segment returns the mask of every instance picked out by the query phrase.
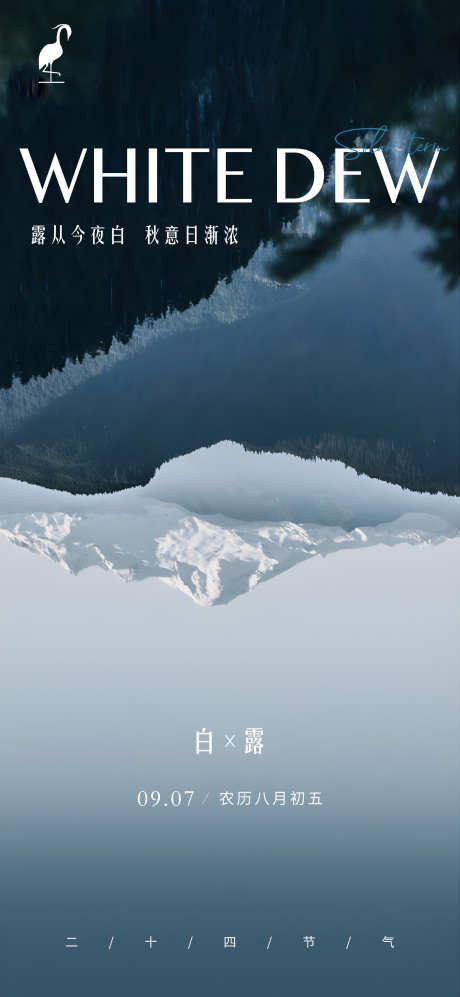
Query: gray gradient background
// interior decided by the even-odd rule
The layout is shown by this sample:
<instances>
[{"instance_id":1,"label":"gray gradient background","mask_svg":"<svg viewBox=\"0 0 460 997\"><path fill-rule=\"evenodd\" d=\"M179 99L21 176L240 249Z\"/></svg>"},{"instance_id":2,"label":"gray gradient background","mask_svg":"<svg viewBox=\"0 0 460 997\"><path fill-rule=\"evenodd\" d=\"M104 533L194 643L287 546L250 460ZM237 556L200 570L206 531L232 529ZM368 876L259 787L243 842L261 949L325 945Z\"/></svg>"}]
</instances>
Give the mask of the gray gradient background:
<instances>
[{"instance_id":1,"label":"gray gradient background","mask_svg":"<svg viewBox=\"0 0 460 997\"><path fill-rule=\"evenodd\" d=\"M456 589L460 540L450 540L437 547L342 551L340 557L303 564L226 606L205 610L155 580L129 586L92 568L75 579L55 565L0 541L2 662L5 676L1 710L7 760L3 775L5 881L3 885L2 938L7 944L7 996L97 994L192 994L439 995L454 997L458 992L458 927L459 625ZM323 790L323 808L221 809L215 804L187 809L138 809L135 799L139 788L169 790L286 789ZM257 725L265 727L265 750L261 759L223 750L224 734ZM213 758L194 755L194 732L203 725L218 734ZM223 934L238 935L237 951L223 951ZM317 937L316 949L307 952L300 939L307 933ZM80 949L65 951L65 936L78 935ZM394 953L380 942L385 933L396 936ZM143 942L150 933L159 940L151 953ZM192 933L195 939L190 953L184 946Z\"/></svg>"}]
</instances>

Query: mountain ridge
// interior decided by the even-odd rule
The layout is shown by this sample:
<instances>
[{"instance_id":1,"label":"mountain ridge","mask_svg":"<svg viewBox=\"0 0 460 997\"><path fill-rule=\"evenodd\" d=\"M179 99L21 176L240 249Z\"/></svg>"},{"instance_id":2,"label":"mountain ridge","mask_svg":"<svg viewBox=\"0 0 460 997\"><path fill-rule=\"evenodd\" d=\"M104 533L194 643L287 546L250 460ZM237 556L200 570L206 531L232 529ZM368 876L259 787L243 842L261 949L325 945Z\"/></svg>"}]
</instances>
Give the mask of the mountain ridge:
<instances>
[{"instance_id":1,"label":"mountain ridge","mask_svg":"<svg viewBox=\"0 0 460 997\"><path fill-rule=\"evenodd\" d=\"M76 575L90 567L99 567L127 582L155 577L192 598L200 606L224 605L302 561L348 549L365 549L380 543L390 547L402 543L421 546L460 535L460 502L445 496L420 495L358 475L349 469L323 461L306 462L288 455L255 455L234 444L225 443L171 462L147 486L111 496L73 496L18 482L7 482L0 492L0 534L14 544L44 556ZM306 519L285 519L284 512L303 513Z\"/></svg>"}]
</instances>

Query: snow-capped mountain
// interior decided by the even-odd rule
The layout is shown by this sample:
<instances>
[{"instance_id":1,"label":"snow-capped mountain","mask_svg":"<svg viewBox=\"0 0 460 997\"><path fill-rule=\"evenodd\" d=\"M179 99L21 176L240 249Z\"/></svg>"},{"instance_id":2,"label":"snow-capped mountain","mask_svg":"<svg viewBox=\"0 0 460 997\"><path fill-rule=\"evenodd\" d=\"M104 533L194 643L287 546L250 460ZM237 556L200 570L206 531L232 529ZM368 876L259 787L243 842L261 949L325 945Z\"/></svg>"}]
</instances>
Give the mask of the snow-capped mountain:
<instances>
[{"instance_id":1,"label":"snow-capped mountain","mask_svg":"<svg viewBox=\"0 0 460 997\"><path fill-rule=\"evenodd\" d=\"M222 443L166 464L148 486L110 495L74 496L8 480L0 483L0 533L14 543L49 558L75 574L90 566L99 566L130 582L156 576L204 606L226 603L303 560L351 548L362 549L379 543L384 545L437 543L460 534L460 499L414 493L362 476L336 462L302 460L285 454L252 454L235 444Z\"/></svg>"}]
</instances>

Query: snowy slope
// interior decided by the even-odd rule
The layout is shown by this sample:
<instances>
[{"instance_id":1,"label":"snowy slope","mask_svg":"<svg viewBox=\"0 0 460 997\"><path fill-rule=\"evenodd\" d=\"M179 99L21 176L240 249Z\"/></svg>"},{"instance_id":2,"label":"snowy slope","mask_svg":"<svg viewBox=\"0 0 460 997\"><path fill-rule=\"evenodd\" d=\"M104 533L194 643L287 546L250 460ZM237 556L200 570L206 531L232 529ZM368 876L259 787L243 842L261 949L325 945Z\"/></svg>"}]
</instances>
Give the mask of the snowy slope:
<instances>
[{"instance_id":1,"label":"snowy slope","mask_svg":"<svg viewBox=\"0 0 460 997\"><path fill-rule=\"evenodd\" d=\"M107 496L74 496L8 480L0 483L0 533L16 544L51 559L75 574L95 564L127 581L157 577L191 597L203 607L227 602L303 560L349 548L362 548L378 545L437 543L460 534L460 499L417 494L359 475L335 462L305 461L283 454L250 454L236 444L224 443L171 462L146 486Z\"/></svg>"}]
</instances>

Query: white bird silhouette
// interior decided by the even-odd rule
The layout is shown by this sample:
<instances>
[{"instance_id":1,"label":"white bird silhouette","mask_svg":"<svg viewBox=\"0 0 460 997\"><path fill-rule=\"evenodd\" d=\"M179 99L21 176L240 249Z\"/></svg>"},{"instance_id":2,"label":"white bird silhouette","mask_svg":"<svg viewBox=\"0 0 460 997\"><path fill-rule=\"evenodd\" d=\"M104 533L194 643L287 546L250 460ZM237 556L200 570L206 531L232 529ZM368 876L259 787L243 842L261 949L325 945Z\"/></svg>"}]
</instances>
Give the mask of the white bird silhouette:
<instances>
[{"instance_id":1,"label":"white bird silhouette","mask_svg":"<svg viewBox=\"0 0 460 997\"><path fill-rule=\"evenodd\" d=\"M63 55L63 49L60 40L61 31L65 31L67 35L67 40L71 37L72 29L68 24L61 24L52 29L57 31L56 42L44 46L39 55L38 61L39 69L49 73L50 81L52 83L53 69L53 63ZM54 71L54 74L59 76L61 75L58 71Z\"/></svg>"}]
</instances>

